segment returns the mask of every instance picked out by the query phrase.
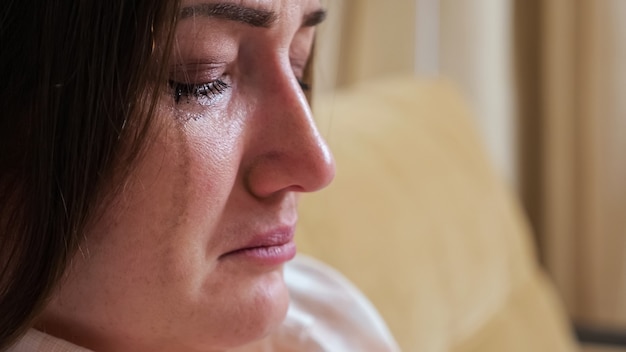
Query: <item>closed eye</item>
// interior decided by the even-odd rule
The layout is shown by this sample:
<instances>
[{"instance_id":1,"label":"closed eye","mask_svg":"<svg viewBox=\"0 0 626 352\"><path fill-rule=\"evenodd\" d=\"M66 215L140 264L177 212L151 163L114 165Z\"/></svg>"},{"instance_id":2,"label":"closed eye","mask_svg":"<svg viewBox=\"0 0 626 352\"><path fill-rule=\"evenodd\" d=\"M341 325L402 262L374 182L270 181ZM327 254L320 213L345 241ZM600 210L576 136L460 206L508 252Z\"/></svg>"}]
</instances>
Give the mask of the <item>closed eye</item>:
<instances>
[{"instance_id":1,"label":"closed eye","mask_svg":"<svg viewBox=\"0 0 626 352\"><path fill-rule=\"evenodd\" d=\"M303 81L303 79L299 78L297 78L298 83L303 92L307 92L310 91L311 87L311 85L310 84Z\"/></svg>"},{"instance_id":2,"label":"closed eye","mask_svg":"<svg viewBox=\"0 0 626 352\"><path fill-rule=\"evenodd\" d=\"M218 79L207 83L195 84L178 82L171 80L169 82L175 102L179 104L181 97L194 98L206 97L212 99L224 93L230 87L227 83L220 79Z\"/></svg>"}]
</instances>

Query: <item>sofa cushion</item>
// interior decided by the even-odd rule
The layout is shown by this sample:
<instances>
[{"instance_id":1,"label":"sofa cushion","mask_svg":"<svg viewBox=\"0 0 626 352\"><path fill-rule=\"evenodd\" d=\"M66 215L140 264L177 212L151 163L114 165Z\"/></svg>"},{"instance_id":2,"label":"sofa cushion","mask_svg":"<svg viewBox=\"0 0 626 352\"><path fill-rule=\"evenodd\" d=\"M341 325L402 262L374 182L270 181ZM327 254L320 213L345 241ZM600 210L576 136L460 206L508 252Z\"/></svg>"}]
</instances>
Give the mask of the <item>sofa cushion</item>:
<instances>
[{"instance_id":1,"label":"sofa cushion","mask_svg":"<svg viewBox=\"0 0 626 352\"><path fill-rule=\"evenodd\" d=\"M537 264L529 227L508 186L503 183L489 163L467 106L451 84L440 80L421 81L411 78L391 78L354 87L317 99L315 109L321 132L326 138L336 158L337 175L332 185L320 193L302 196L298 238L299 250L319 258L337 268L355 283L377 306L403 349L407 351L571 351L575 347L561 305Z\"/></svg>"}]
</instances>

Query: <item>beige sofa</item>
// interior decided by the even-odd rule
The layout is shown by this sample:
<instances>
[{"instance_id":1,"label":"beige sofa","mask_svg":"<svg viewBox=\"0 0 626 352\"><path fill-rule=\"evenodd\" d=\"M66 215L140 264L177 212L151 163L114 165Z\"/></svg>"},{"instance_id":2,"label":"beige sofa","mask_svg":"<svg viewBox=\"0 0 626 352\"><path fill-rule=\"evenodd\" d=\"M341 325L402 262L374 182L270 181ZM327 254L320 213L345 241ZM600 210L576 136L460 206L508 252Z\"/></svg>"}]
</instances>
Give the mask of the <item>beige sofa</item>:
<instances>
[{"instance_id":1,"label":"beige sofa","mask_svg":"<svg viewBox=\"0 0 626 352\"><path fill-rule=\"evenodd\" d=\"M577 351L569 323L551 285L538 265L529 227L512 192L495 173L488 161L467 106L452 85L440 80L420 81L411 78L394 78L361 85L324 97L316 97L316 113L322 134L327 138L337 160L337 177L329 188L317 194L303 196L298 238L300 251L317 257L337 268L352 280L377 306L404 351L541 352Z\"/></svg>"}]
</instances>

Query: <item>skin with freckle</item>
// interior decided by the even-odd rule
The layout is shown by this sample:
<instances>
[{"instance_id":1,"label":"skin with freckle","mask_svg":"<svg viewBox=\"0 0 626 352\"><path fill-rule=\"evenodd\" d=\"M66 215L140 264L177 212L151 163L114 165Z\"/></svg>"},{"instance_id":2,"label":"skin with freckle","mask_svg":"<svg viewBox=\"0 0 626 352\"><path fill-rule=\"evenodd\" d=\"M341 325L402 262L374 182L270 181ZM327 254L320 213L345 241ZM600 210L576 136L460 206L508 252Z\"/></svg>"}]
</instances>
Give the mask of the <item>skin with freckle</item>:
<instances>
[{"instance_id":1,"label":"skin with freckle","mask_svg":"<svg viewBox=\"0 0 626 352\"><path fill-rule=\"evenodd\" d=\"M315 127L306 98L299 82L310 54L315 28L302 21L320 9L319 0L270 0L225 2L256 11L258 24L233 19L232 7L208 12L197 6L207 1L185 0L181 5L186 13L177 23L168 86L159 100L145 151L134 166L123 188L96 219L89 221L81 247L36 325L39 330L98 351L213 351L229 349L262 339L279 326L285 316L289 300L282 273L282 264L293 256L292 237L297 218L297 194L324 188L333 179L334 167L331 155Z\"/></svg>"}]
</instances>

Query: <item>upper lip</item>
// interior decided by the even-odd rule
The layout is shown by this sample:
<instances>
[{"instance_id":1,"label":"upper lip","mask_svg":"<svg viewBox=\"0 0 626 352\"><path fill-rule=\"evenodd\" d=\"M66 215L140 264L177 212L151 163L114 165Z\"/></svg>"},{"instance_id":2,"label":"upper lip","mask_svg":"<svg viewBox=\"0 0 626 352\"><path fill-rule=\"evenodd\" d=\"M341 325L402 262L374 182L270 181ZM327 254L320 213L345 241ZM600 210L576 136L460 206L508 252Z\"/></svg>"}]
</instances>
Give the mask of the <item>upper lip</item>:
<instances>
[{"instance_id":1,"label":"upper lip","mask_svg":"<svg viewBox=\"0 0 626 352\"><path fill-rule=\"evenodd\" d=\"M220 257L236 252L244 250L262 247L269 247L285 245L293 240L295 227L293 226L280 226L268 231L261 232L255 235L247 241L238 245L221 255Z\"/></svg>"}]
</instances>

